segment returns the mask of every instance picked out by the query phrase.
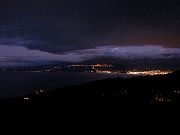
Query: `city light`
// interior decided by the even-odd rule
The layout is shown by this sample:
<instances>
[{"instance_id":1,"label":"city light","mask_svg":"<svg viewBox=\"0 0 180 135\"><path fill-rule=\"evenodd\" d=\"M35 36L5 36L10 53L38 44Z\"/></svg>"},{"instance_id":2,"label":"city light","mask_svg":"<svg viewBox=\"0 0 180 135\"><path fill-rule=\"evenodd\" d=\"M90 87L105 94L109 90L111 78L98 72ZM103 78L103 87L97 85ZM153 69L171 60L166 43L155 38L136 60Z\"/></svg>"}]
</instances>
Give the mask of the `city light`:
<instances>
[{"instance_id":1,"label":"city light","mask_svg":"<svg viewBox=\"0 0 180 135\"><path fill-rule=\"evenodd\" d=\"M152 76L157 75L166 75L170 73L171 73L173 72L168 70L168 71L155 70L151 70L149 71L128 71L127 74L130 75L148 75Z\"/></svg>"},{"instance_id":2,"label":"city light","mask_svg":"<svg viewBox=\"0 0 180 135\"><path fill-rule=\"evenodd\" d=\"M33 67L26 69L28 68L16 69L0 69L0 72L33 72L37 73L50 72L73 72L90 73L94 73L101 74L99 73L106 74L120 74L135 75L139 75L143 76L150 75L148 76L160 75L164 75L174 72L170 70L150 70L146 69L142 71L140 70L121 70L117 68L116 67L116 66L109 64L74 64L72 65L61 66L37 67Z\"/></svg>"},{"instance_id":3,"label":"city light","mask_svg":"<svg viewBox=\"0 0 180 135\"><path fill-rule=\"evenodd\" d=\"M29 100L31 98L25 97L24 100Z\"/></svg>"},{"instance_id":4,"label":"city light","mask_svg":"<svg viewBox=\"0 0 180 135\"><path fill-rule=\"evenodd\" d=\"M108 64L96 64L90 65L86 65L80 64L82 65L74 64L73 65L69 65L66 67L112 67L112 65Z\"/></svg>"},{"instance_id":5,"label":"city light","mask_svg":"<svg viewBox=\"0 0 180 135\"><path fill-rule=\"evenodd\" d=\"M110 71L106 71L96 70L96 73L102 73L109 74L114 73Z\"/></svg>"}]
</instances>

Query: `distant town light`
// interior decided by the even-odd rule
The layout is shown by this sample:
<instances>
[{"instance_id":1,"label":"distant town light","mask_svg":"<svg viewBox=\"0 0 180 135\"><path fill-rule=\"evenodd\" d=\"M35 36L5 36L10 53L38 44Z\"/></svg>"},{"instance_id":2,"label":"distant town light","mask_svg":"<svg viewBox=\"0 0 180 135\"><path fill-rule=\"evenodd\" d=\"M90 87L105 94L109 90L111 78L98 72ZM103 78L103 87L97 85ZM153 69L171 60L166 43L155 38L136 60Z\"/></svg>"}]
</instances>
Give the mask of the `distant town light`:
<instances>
[{"instance_id":1,"label":"distant town light","mask_svg":"<svg viewBox=\"0 0 180 135\"><path fill-rule=\"evenodd\" d=\"M36 94L38 95L44 93L44 90L40 89L41 90L36 90L35 93Z\"/></svg>"},{"instance_id":2,"label":"distant town light","mask_svg":"<svg viewBox=\"0 0 180 135\"><path fill-rule=\"evenodd\" d=\"M24 97L24 100L30 100L30 98L26 97Z\"/></svg>"},{"instance_id":3,"label":"distant town light","mask_svg":"<svg viewBox=\"0 0 180 135\"><path fill-rule=\"evenodd\" d=\"M130 75L148 75L152 76L157 75L165 75L173 72L171 71L167 71L155 70L151 70L149 71L128 71L127 74Z\"/></svg>"}]
</instances>

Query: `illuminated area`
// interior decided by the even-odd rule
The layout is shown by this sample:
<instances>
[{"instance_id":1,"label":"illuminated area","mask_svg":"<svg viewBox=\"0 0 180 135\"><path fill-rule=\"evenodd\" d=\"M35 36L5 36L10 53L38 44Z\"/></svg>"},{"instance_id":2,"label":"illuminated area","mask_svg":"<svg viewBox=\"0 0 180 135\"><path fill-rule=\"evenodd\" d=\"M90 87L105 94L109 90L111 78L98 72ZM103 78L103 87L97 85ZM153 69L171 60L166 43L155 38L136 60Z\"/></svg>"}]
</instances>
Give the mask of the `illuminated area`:
<instances>
[{"instance_id":1,"label":"illuminated area","mask_svg":"<svg viewBox=\"0 0 180 135\"><path fill-rule=\"evenodd\" d=\"M101 73L104 74L102 73L106 74L110 74L115 72L103 70L96 70L96 73Z\"/></svg>"},{"instance_id":2,"label":"illuminated area","mask_svg":"<svg viewBox=\"0 0 180 135\"><path fill-rule=\"evenodd\" d=\"M112 67L112 65L108 64L99 64L89 65L85 65L81 64L83 65L73 64L75 65L70 65L67 67Z\"/></svg>"},{"instance_id":3,"label":"illuminated area","mask_svg":"<svg viewBox=\"0 0 180 135\"><path fill-rule=\"evenodd\" d=\"M79 64L72 64L74 65L56 66L39 67L17 68L4 68L0 69L0 72L35 72L39 73L48 72L67 72L84 73L89 73L106 74L120 74L135 75L139 75L144 76L148 75L151 76L160 75L164 75L174 72L171 70L136 70L122 70L117 67L113 65L107 64L93 64L89 65Z\"/></svg>"},{"instance_id":4,"label":"illuminated area","mask_svg":"<svg viewBox=\"0 0 180 135\"><path fill-rule=\"evenodd\" d=\"M148 75L152 76L157 75L164 75L174 72L172 71L167 70L169 71L154 70L150 70L152 71L128 71L127 74L130 75Z\"/></svg>"}]
</instances>

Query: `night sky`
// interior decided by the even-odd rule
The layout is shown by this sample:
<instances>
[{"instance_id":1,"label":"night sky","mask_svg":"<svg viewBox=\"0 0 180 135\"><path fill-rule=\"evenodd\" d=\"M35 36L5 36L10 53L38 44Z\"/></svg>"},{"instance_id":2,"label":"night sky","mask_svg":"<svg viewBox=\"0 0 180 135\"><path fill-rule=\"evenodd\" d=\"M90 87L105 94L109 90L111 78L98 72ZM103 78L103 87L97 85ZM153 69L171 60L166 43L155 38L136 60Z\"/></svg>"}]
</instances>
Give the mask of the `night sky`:
<instances>
[{"instance_id":1,"label":"night sky","mask_svg":"<svg viewBox=\"0 0 180 135\"><path fill-rule=\"evenodd\" d=\"M136 59L141 58L161 58L163 59L168 58L175 59L180 58L180 0L0 0L0 63L9 63L15 60L19 61L24 59L29 60L65 61L72 62L78 62L97 57L106 56L112 56L119 57L123 59L132 58Z\"/></svg>"}]
</instances>

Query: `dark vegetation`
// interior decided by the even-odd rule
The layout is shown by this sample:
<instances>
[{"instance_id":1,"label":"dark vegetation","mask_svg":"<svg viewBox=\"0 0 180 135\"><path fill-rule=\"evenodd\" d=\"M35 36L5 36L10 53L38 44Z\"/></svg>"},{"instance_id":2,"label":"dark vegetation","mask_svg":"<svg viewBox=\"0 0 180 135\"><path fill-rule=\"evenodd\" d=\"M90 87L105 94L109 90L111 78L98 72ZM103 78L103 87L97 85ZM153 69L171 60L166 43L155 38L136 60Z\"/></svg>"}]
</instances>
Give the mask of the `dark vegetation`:
<instances>
[{"instance_id":1,"label":"dark vegetation","mask_svg":"<svg viewBox=\"0 0 180 135\"><path fill-rule=\"evenodd\" d=\"M60 104L71 99L71 103L75 101L80 100L80 102L84 102L88 100L92 100L96 101L97 99L103 101L105 99L112 103L120 104L125 105L153 105L151 104L160 105L173 105L178 106L180 103L180 82L179 84L180 76L180 71L177 71L171 74L162 76L150 76L131 78L124 79L120 78L102 80L100 81L96 81L76 86L71 86L55 90L45 92L43 91L37 91L31 95L24 97L13 99L1 100L0 104L29 104L31 105L40 103L47 104L51 103Z\"/></svg>"}]
</instances>

